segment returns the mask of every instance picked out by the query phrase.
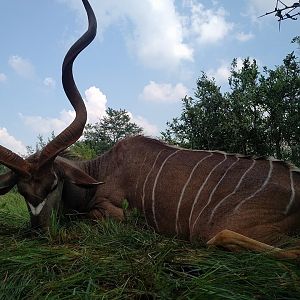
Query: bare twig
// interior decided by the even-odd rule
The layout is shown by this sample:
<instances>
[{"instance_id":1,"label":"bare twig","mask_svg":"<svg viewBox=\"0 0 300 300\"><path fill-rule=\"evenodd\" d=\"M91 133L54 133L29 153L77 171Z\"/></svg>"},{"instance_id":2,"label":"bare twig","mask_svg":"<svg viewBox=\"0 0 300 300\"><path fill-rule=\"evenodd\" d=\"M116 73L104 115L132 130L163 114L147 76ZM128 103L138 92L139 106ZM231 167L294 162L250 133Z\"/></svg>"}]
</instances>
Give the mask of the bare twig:
<instances>
[{"instance_id":1,"label":"bare twig","mask_svg":"<svg viewBox=\"0 0 300 300\"><path fill-rule=\"evenodd\" d=\"M267 15L274 14L277 18L278 16L279 27L279 29L280 31L281 21L288 19L295 20L299 19L298 18L299 15L300 17L300 0L299 0L295 2L291 5L286 5L283 1L279 0L276 0L276 5L274 10L266 13L258 17L263 17Z\"/></svg>"}]
</instances>

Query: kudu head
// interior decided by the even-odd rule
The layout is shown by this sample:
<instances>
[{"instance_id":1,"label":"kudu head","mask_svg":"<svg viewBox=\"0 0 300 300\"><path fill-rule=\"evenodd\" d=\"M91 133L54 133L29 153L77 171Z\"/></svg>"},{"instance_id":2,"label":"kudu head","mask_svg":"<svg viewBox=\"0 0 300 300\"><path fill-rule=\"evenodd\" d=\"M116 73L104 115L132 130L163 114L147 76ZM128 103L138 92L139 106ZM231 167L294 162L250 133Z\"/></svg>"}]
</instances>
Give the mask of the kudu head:
<instances>
[{"instance_id":1,"label":"kudu head","mask_svg":"<svg viewBox=\"0 0 300 300\"><path fill-rule=\"evenodd\" d=\"M62 67L62 81L64 90L71 104L75 110L76 116L72 123L41 150L28 158L24 159L17 154L0 145L0 163L6 166L10 169L7 173L0 175L0 195L9 192L16 184L20 194L24 197L29 210L32 227L39 228L44 228L49 226L51 213L53 209L58 209L61 201L62 193L62 189L64 181L69 181L79 186L90 187L100 183L81 170L72 165L69 161L58 156L61 152L78 140L82 134L87 118L86 108L74 81L72 69L74 60L81 51L89 45L96 35L97 23L93 10L87 0L82 0L84 6L87 13L89 23L88 30L74 44L69 50L66 55Z\"/></svg>"}]
</instances>

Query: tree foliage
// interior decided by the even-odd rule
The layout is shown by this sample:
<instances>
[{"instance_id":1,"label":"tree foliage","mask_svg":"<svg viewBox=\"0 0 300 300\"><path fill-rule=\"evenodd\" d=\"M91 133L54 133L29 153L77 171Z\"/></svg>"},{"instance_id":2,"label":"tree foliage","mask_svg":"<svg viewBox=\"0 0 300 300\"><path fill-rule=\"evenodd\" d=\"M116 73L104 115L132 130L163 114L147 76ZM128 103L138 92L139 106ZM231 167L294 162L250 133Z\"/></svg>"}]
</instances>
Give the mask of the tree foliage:
<instances>
[{"instance_id":1,"label":"tree foliage","mask_svg":"<svg viewBox=\"0 0 300 300\"><path fill-rule=\"evenodd\" d=\"M182 101L183 108L180 116L167 123L167 130L161 134L164 140L181 146L198 149L217 149L229 152L236 152L249 155L274 156L280 159L289 159L300 166L300 62L293 51L286 56L281 65L271 69L264 67L261 73L255 60L244 59L242 68L238 69L236 58L232 62L229 80L229 91L222 93L220 87L216 85L214 79L209 79L204 72L198 80L194 97L185 97Z\"/></svg>"},{"instance_id":2,"label":"tree foliage","mask_svg":"<svg viewBox=\"0 0 300 300\"><path fill-rule=\"evenodd\" d=\"M37 141L35 147L35 148L31 146L26 146L27 154L26 156L29 156L35 153L36 152L41 151L49 142L55 138L55 135L53 130L50 137L48 137L47 142L45 139L43 135L39 134L37 137Z\"/></svg>"},{"instance_id":3,"label":"tree foliage","mask_svg":"<svg viewBox=\"0 0 300 300\"><path fill-rule=\"evenodd\" d=\"M106 115L95 124L87 124L84 131L83 138L79 141L78 141L60 155L75 160L82 159L92 159L98 155L108 150L119 140L125 137L144 133L141 127L131 121L130 116L127 111L122 109L116 110L109 108L106 111ZM27 146L27 156L31 155L36 152L42 150L55 136L53 131L51 137L46 140L42 135L38 135L35 147ZM6 168L0 164L0 173Z\"/></svg>"},{"instance_id":4,"label":"tree foliage","mask_svg":"<svg viewBox=\"0 0 300 300\"><path fill-rule=\"evenodd\" d=\"M89 159L99 154L103 153L112 147L119 140L132 135L142 134L142 128L133 122L131 122L130 117L127 111L122 109L118 110L115 110L109 107L106 111L106 115L95 124L87 124L84 133L83 139L75 144L71 149L76 153L80 155L84 158Z\"/></svg>"}]
</instances>

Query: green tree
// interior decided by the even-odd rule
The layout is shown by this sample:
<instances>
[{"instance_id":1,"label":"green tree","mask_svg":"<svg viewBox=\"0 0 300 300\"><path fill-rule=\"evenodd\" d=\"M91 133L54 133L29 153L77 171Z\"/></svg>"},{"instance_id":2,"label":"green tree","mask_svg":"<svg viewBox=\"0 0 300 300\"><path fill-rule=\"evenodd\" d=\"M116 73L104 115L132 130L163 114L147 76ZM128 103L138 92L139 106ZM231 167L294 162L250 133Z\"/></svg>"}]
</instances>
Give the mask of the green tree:
<instances>
[{"instance_id":1,"label":"green tree","mask_svg":"<svg viewBox=\"0 0 300 300\"><path fill-rule=\"evenodd\" d=\"M227 151L248 154L252 154L263 155L267 154L267 148L265 144L266 135L265 132L265 127L264 104L262 100L260 88L260 75L256 61L248 58L243 60L242 68L237 68L237 60L234 59L231 66L231 73L229 79L229 84L231 91L226 94L226 98L228 105L226 128L227 134L231 133L226 146Z\"/></svg>"},{"instance_id":2,"label":"green tree","mask_svg":"<svg viewBox=\"0 0 300 300\"><path fill-rule=\"evenodd\" d=\"M96 157L97 155L96 150L89 145L90 144L83 142L85 141L79 141L69 147L66 157L67 158L75 160L90 160Z\"/></svg>"},{"instance_id":3,"label":"green tree","mask_svg":"<svg viewBox=\"0 0 300 300\"><path fill-rule=\"evenodd\" d=\"M133 122L131 122L128 112L122 109L118 110L115 110L109 107L106 111L106 115L96 123L92 125L88 124L85 129L84 134L83 140L76 143L74 147L78 149L84 150L89 152L89 156L93 156L97 154L101 154L111 148L116 142L125 137L140 134L142 134L142 128Z\"/></svg>"},{"instance_id":4,"label":"green tree","mask_svg":"<svg viewBox=\"0 0 300 300\"><path fill-rule=\"evenodd\" d=\"M224 139L227 139L224 129L225 118L227 109L228 109L227 104L220 90L213 79L209 79L205 73L202 73L202 75L197 82L197 86L194 97L186 97L182 100L183 110L181 116L173 119L173 121L167 123L168 129L164 132L161 133L164 140L189 148L220 149L224 147Z\"/></svg>"},{"instance_id":5,"label":"green tree","mask_svg":"<svg viewBox=\"0 0 300 300\"><path fill-rule=\"evenodd\" d=\"M266 123L268 139L268 145L271 155L273 155L280 159L289 159L298 164L300 163L300 65L294 53L290 53L284 60L282 65L276 67L275 70L264 68L265 76L261 78L261 88L263 92L262 96L266 107Z\"/></svg>"},{"instance_id":6,"label":"green tree","mask_svg":"<svg viewBox=\"0 0 300 300\"><path fill-rule=\"evenodd\" d=\"M279 159L288 159L300 166L300 61L293 51L285 57L282 64L273 70L265 67L261 74L255 60L244 59L242 67L238 68L236 58L232 62L229 80L230 90L223 94L213 79L209 79L204 73L198 80L196 91L193 97L185 97L182 101L183 108L180 116L167 123L167 129L162 134L162 138L169 142L183 146L199 149L215 149L238 153L265 156L274 156ZM293 41L299 44L299 38Z\"/></svg>"},{"instance_id":7,"label":"green tree","mask_svg":"<svg viewBox=\"0 0 300 300\"><path fill-rule=\"evenodd\" d=\"M40 133L37 137L37 141L35 146L35 150L32 146L26 146L27 154L28 157L36 152L41 151L47 144L48 143L55 138L54 130L53 132L52 130L51 135L46 142L44 138Z\"/></svg>"},{"instance_id":8,"label":"green tree","mask_svg":"<svg viewBox=\"0 0 300 300\"><path fill-rule=\"evenodd\" d=\"M293 38L291 42L291 43L295 43L299 45L297 46L300 47L300 36L297 36Z\"/></svg>"}]
</instances>

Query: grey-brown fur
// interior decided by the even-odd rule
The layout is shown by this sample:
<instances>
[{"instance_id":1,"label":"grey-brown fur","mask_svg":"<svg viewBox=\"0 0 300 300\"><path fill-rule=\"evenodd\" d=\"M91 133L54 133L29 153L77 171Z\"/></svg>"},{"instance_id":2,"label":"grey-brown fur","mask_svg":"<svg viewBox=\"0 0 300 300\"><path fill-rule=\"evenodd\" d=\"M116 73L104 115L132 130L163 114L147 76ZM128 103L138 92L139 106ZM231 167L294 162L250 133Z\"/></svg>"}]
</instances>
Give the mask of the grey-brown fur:
<instances>
[{"instance_id":1,"label":"grey-brown fur","mask_svg":"<svg viewBox=\"0 0 300 300\"><path fill-rule=\"evenodd\" d=\"M223 229L229 229L264 242L275 244L281 236L300 232L300 207L299 196L300 176L299 172L293 172L295 194L295 198L288 212L285 212L291 197L290 166L279 161L247 158L229 155L225 159L225 153L204 151L197 151L175 148L159 141L141 136L137 136L122 140L109 151L95 160L81 163L81 168L94 178L105 183L84 195L85 191L81 194L77 192L71 197L63 193L65 199L72 199L66 206L71 209L73 201L80 204L85 198L84 211L91 217L98 218L109 216L123 219L122 202L124 198L128 200L130 207L135 207L145 214L147 222L163 234L177 235L186 239L199 239L207 241ZM195 170L185 190L181 203L178 216L178 233L175 222L179 199L186 183L195 165L202 157L207 157ZM212 219L210 219L213 210L221 200L232 193L240 180L253 163L256 162L254 166L243 179L238 190L227 199L216 211ZM206 181L195 205L190 224L189 219L193 203L200 187ZM268 184L260 191L269 173L270 161L274 165ZM256 195L247 201L235 212L235 208L244 200L252 195ZM209 204L206 203L214 190ZM215 190L214 189L222 177L224 177ZM201 217L194 223L202 210ZM156 217L156 223L154 220L153 211ZM72 207L80 211L79 207ZM67 187L68 192L72 188ZM166 157L170 158L165 162Z\"/></svg>"},{"instance_id":2,"label":"grey-brown fur","mask_svg":"<svg viewBox=\"0 0 300 300\"><path fill-rule=\"evenodd\" d=\"M74 82L72 70L73 63L78 54L93 40L96 32L96 19L87 0L82 0L89 19L89 29L71 48L67 54L63 66L62 80L66 94L76 113L74 121L61 133L38 153L26 159L0 145L0 162L8 167L11 171L0 175L0 195L8 192L13 186L17 185L19 192L24 196L30 215L32 227L48 228L51 212L55 210L68 211L75 211L88 217L100 219L110 216L123 220L122 200L127 199L131 208L135 207L143 213L148 223L159 232L192 240L198 239L211 244L225 246L230 249L243 248L255 250L273 249L249 238L274 245L284 236L300 232L300 172L286 163L272 159L260 159L214 151L193 151L170 146L157 140L139 136L127 138L119 142L109 151L92 161L74 162L59 156L66 148L74 143L81 135L86 122L86 108ZM281 254L283 257L300 257L300 251Z\"/></svg>"}]
</instances>

